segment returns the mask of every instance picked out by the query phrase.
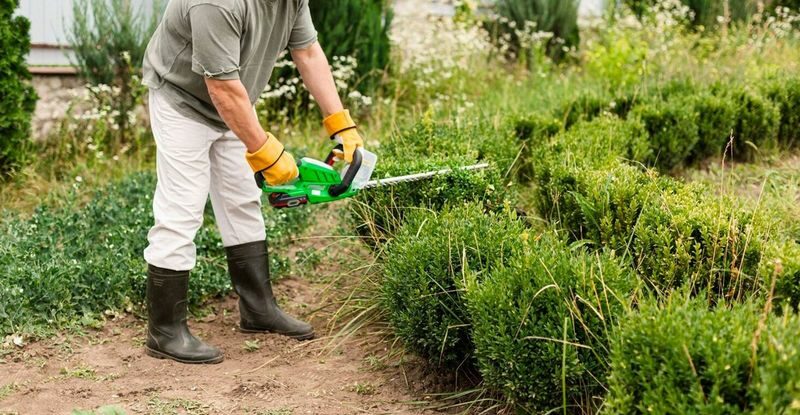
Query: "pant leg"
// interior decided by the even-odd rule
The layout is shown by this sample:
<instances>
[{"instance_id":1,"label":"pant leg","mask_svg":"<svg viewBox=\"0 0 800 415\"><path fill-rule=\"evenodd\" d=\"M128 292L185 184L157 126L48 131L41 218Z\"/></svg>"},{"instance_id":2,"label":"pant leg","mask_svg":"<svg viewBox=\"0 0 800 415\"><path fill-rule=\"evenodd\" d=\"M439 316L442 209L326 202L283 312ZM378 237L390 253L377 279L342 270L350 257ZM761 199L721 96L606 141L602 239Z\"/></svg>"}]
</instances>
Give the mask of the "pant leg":
<instances>
[{"instance_id":1,"label":"pant leg","mask_svg":"<svg viewBox=\"0 0 800 415\"><path fill-rule=\"evenodd\" d=\"M170 270L183 271L192 269L196 262L196 248L193 238L203 222L203 212L208 197L210 184L210 167L209 152L215 131L202 124L185 117L172 108L158 90L150 90L150 113L153 132L157 146L156 165L158 180L153 201L153 209L155 222L148 234L149 245L144 252L144 258L149 264Z\"/></svg>"},{"instance_id":2,"label":"pant leg","mask_svg":"<svg viewBox=\"0 0 800 415\"><path fill-rule=\"evenodd\" d=\"M228 247L253 242L266 240L266 235L263 214L261 210L261 191L256 185L253 173L245 159L246 147L231 131L215 140L211 147L210 155L211 165L211 187L210 192L212 205L224 246Z\"/></svg>"}]
</instances>

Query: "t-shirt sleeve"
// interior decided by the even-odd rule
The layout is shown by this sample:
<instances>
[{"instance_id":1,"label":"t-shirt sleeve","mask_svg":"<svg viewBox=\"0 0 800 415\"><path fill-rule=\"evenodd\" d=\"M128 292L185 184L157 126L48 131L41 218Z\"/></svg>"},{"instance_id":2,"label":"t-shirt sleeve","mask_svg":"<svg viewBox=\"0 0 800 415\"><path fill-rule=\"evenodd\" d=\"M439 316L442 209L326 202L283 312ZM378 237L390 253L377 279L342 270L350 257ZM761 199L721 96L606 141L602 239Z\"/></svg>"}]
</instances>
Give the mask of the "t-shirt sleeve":
<instances>
[{"instance_id":1,"label":"t-shirt sleeve","mask_svg":"<svg viewBox=\"0 0 800 415\"><path fill-rule=\"evenodd\" d=\"M204 77L222 80L230 80L239 79L240 61L240 41L242 29L241 19L235 12L213 4L201 4L190 8L189 17L191 26L193 54L192 59L192 71Z\"/></svg>"},{"instance_id":2,"label":"t-shirt sleeve","mask_svg":"<svg viewBox=\"0 0 800 415\"><path fill-rule=\"evenodd\" d=\"M300 0L298 12L294 25L292 28L288 44L288 49L304 49L311 45L317 41L317 32L312 21L308 0Z\"/></svg>"}]
</instances>

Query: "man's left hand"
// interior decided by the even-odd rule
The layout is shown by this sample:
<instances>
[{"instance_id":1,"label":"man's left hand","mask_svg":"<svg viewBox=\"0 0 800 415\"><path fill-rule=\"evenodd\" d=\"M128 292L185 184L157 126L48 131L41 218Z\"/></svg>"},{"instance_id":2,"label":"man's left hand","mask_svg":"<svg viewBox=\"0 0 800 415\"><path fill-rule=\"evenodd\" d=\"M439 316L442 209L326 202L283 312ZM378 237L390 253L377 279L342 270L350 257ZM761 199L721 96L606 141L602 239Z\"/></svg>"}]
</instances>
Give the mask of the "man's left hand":
<instances>
[{"instance_id":1,"label":"man's left hand","mask_svg":"<svg viewBox=\"0 0 800 415\"><path fill-rule=\"evenodd\" d=\"M331 139L336 139L340 141L343 146L345 162L352 163L353 155L357 148L364 146L363 140L358 131L356 125L350 116L349 110L344 110L329 116L324 119L323 123Z\"/></svg>"}]
</instances>

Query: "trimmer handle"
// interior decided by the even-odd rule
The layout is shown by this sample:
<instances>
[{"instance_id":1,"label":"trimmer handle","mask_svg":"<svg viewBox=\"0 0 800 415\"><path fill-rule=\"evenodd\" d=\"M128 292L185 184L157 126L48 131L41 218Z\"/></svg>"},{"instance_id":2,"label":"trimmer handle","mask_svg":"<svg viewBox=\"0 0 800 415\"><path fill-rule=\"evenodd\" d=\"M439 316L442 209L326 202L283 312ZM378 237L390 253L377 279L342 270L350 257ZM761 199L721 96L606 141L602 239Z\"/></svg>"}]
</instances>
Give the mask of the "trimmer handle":
<instances>
[{"instance_id":1,"label":"trimmer handle","mask_svg":"<svg viewBox=\"0 0 800 415\"><path fill-rule=\"evenodd\" d=\"M349 190L353 181L355 178L361 167L363 157L358 148L353 154L353 159L341 183L330 187L327 192L334 197L338 197ZM343 151L343 147L340 143L331 152L326 159L327 164L332 165L335 160L334 150Z\"/></svg>"}]
</instances>

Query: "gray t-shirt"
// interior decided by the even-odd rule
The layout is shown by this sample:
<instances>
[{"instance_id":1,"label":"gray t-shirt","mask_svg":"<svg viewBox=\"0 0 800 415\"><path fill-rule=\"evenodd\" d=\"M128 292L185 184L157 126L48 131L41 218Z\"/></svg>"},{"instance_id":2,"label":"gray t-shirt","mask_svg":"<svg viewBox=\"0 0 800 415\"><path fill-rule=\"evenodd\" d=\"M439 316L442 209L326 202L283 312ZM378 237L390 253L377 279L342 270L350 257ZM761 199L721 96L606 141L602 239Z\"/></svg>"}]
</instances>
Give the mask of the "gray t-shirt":
<instances>
[{"instance_id":1,"label":"gray t-shirt","mask_svg":"<svg viewBox=\"0 0 800 415\"><path fill-rule=\"evenodd\" d=\"M228 129L211 101L204 78L224 80L240 79L247 91L253 105L266 87L279 54L287 48L302 49L313 44L318 37L311 19L307 0L170 0L161 23L150 41L145 55L143 84L153 89L161 89L174 108L184 115L221 131Z\"/></svg>"}]
</instances>

